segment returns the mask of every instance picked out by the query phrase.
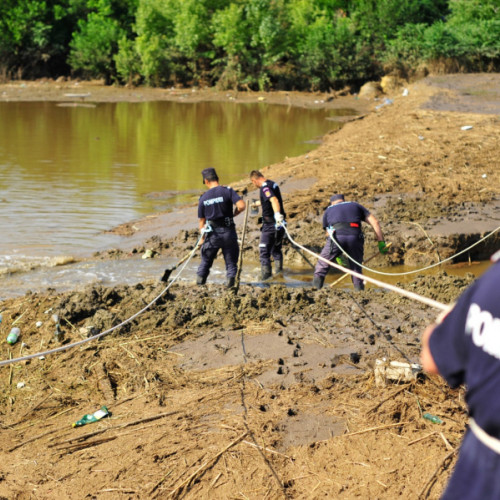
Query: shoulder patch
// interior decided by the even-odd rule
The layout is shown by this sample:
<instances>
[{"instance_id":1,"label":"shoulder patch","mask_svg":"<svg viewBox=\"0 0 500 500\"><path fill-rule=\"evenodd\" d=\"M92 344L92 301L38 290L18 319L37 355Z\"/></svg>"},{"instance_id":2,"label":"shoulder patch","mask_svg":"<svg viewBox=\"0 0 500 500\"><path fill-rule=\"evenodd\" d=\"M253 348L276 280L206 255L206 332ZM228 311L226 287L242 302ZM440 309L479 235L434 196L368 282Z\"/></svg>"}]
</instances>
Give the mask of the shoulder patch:
<instances>
[{"instance_id":1,"label":"shoulder patch","mask_svg":"<svg viewBox=\"0 0 500 500\"><path fill-rule=\"evenodd\" d=\"M264 195L268 198L272 196L272 194L269 188L267 186L265 187L264 187L262 191L263 191Z\"/></svg>"}]
</instances>

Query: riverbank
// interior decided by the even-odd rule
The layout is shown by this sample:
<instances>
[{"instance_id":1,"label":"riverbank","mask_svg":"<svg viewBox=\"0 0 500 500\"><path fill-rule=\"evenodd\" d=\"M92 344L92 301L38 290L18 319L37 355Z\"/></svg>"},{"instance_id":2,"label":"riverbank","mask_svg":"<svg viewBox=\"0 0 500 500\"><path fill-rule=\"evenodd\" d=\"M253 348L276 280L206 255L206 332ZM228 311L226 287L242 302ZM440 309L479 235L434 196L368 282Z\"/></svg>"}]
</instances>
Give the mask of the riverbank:
<instances>
[{"instance_id":1,"label":"riverbank","mask_svg":"<svg viewBox=\"0 0 500 500\"><path fill-rule=\"evenodd\" d=\"M70 350L2 368L2 384L0 456L4 465L0 478L1 497L48 497L206 498L439 498L454 463L467 418L462 389L450 390L436 377L377 386L374 378L376 360L418 361L421 331L440 312L375 287L354 295L348 282L344 290L243 286L236 295L210 282L205 289L177 283L147 311L110 335ZM478 75L475 80L450 77L445 90L429 81L415 83L402 92L363 102L364 112L337 132L326 136L320 146L309 154L269 166L265 174L283 184L290 231L302 244L318 250L324 239L319 219L331 193L341 191L374 211L393 246L389 257L372 260L374 267L389 263L428 264L449 256L499 226L498 117L490 112L497 100L482 99L498 75ZM58 313L65 342L75 342L120 324L158 296L164 288L155 278L137 285L106 288L96 285L64 293L33 293L1 303L3 337L14 323L21 328L21 341L11 348L2 342L1 359L57 348L51 314ZM165 256L182 257L196 240L196 231L185 227L195 221L194 207L186 207L179 218L163 213L116 229L127 236L122 247L93 257L100 259L123 259L149 248ZM446 304L451 303L475 279L472 274L459 279L438 271L431 276L417 276L403 287ZM428 108L433 99L459 109L463 93L471 86L486 89L476 113ZM72 429L70 423L105 404L112 415L91 426ZM498 234L469 253L472 260L486 257L499 247ZM256 220L251 220L245 253L254 255L258 233ZM376 249L372 235L367 230L367 255ZM426 411L444 421L438 425L421 417ZM253 196L245 179L234 187ZM287 247L287 262L294 252Z\"/></svg>"}]
</instances>

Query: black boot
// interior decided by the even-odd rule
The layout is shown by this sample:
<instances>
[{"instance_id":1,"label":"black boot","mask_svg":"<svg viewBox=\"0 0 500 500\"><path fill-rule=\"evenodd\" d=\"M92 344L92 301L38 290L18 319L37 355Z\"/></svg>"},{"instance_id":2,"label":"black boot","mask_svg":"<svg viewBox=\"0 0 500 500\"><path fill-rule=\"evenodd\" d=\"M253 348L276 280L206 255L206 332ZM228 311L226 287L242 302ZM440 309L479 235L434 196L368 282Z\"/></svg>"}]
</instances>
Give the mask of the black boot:
<instances>
[{"instance_id":1,"label":"black boot","mask_svg":"<svg viewBox=\"0 0 500 500\"><path fill-rule=\"evenodd\" d=\"M283 261L281 260L274 262L274 266L275 274L278 274L283 271Z\"/></svg>"},{"instance_id":2,"label":"black boot","mask_svg":"<svg viewBox=\"0 0 500 500\"><path fill-rule=\"evenodd\" d=\"M322 288L324 283L325 278L323 277L314 275L312 285L314 288L318 289L318 290Z\"/></svg>"},{"instance_id":3,"label":"black boot","mask_svg":"<svg viewBox=\"0 0 500 500\"><path fill-rule=\"evenodd\" d=\"M264 281L268 279L272 276L272 270L270 265L263 265L261 268L261 277L262 281Z\"/></svg>"},{"instance_id":4,"label":"black boot","mask_svg":"<svg viewBox=\"0 0 500 500\"><path fill-rule=\"evenodd\" d=\"M204 277L197 275L196 284L198 285L202 285L206 284L207 277Z\"/></svg>"},{"instance_id":5,"label":"black boot","mask_svg":"<svg viewBox=\"0 0 500 500\"><path fill-rule=\"evenodd\" d=\"M235 277L228 277L226 283L226 288L230 289L235 287Z\"/></svg>"},{"instance_id":6,"label":"black boot","mask_svg":"<svg viewBox=\"0 0 500 500\"><path fill-rule=\"evenodd\" d=\"M365 287L364 288L364 283L362 282L360 283L354 284L354 290L357 291L363 291Z\"/></svg>"}]
</instances>

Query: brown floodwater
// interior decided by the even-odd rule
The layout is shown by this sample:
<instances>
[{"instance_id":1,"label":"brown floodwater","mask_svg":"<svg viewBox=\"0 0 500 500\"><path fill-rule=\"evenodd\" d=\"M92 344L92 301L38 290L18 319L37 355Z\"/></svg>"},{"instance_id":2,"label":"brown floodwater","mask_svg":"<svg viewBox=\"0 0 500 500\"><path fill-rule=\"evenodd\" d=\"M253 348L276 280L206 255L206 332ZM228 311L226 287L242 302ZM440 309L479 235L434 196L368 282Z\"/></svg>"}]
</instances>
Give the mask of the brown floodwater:
<instances>
[{"instance_id":1,"label":"brown floodwater","mask_svg":"<svg viewBox=\"0 0 500 500\"><path fill-rule=\"evenodd\" d=\"M229 183L247 176L249 171L310 151L324 134L340 125L331 120L332 116L357 114L352 110L305 109L261 103L245 104L215 102L183 103L161 101L137 103L0 102L0 219L3 223L0 241L0 270L17 269L61 255L89 255L98 250L115 246L120 237L103 232L117 225L149 213L168 209L196 198L203 190L200 171L207 166L216 166L222 182Z\"/></svg>"}]
</instances>

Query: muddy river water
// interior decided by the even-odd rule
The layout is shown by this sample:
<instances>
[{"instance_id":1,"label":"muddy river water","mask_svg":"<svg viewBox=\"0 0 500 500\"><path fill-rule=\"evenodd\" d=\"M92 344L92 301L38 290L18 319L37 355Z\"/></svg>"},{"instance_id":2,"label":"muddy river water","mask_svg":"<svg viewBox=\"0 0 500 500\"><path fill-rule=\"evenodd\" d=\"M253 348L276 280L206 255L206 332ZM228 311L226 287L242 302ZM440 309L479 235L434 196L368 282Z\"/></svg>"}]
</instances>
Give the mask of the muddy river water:
<instances>
[{"instance_id":1,"label":"muddy river water","mask_svg":"<svg viewBox=\"0 0 500 500\"><path fill-rule=\"evenodd\" d=\"M121 237L104 232L115 226L152 212L162 211L197 198L202 191L200 171L207 166L216 166L222 181L229 183L247 176L249 171L312 150L323 134L339 125L328 119L334 115L353 115L354 110L342 109L331 111L264 104L238 104L227 102L184 103L158 101L141 103L43 102L0 102L0 217L2 228L0 243L0 272L19 270L64 255L83 256L118 244Z\"/></svg>"}]
</instances>

